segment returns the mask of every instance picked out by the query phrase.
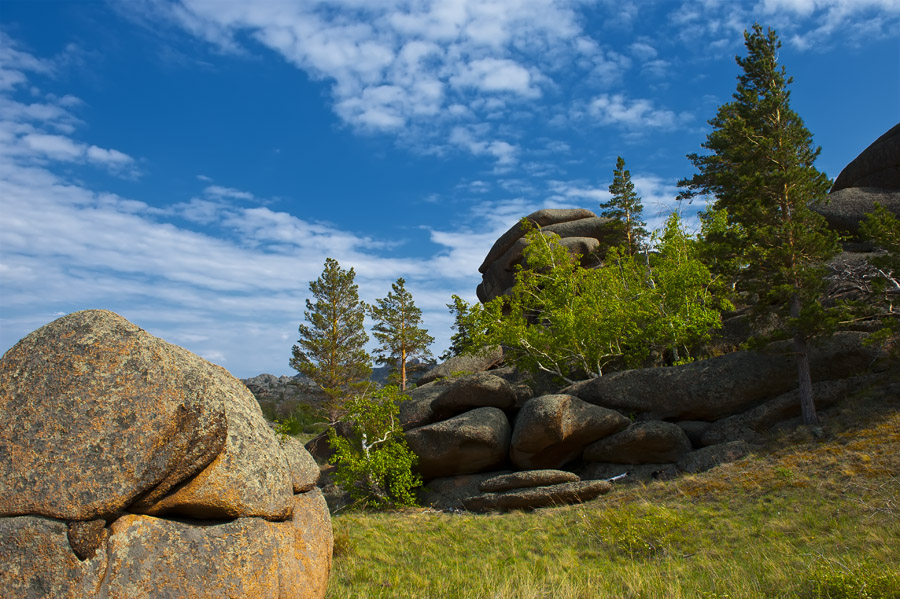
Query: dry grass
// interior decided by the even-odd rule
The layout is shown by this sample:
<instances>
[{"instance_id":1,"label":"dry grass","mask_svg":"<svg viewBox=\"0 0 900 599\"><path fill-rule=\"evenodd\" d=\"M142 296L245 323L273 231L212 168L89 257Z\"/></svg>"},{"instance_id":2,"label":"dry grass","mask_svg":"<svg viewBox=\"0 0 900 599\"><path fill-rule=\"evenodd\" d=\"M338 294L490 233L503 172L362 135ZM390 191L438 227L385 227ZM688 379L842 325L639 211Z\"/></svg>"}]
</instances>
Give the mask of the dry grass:
<instances>
[{"instance_id":1,"label":"dry grass","mask_svg":"<svg viewBox=\"0 0 900 599\"><path fill-rule=\"evenodd\" d=\"M423 509L389 513L352 513L334 517L337 542L328 598L367 597L536 599L541 598L736 598L774 597L797 598L900 598L900 394L897 387L885 384L850 397L825 421L826 436L816 439L803 428L771 438L765 448L745 459L701 474L649 485L618 488L602 499L582 505L500 515L446 514Z\"/></svg>"}]
</instances>

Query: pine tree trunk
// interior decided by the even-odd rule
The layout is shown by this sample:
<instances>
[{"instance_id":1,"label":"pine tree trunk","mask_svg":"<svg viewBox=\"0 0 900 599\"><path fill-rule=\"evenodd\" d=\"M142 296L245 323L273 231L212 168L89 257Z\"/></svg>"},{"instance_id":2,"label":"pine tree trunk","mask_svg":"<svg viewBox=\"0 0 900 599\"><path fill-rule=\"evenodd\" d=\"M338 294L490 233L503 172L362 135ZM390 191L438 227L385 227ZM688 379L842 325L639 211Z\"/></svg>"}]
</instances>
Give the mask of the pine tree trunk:
<instances>
[{"instance_id":1,"label":"pine tree trunk","mask_svg":"<svg viewBox=\"0 0 900 599\"><path fill-rule=\"evenodd\" d=\"M819 424L813 398L809 359L809 347L806 335L798 331L793 335L793 343L798 375L798 388L800 399L802 421L804 425L815 425ZM795 318L800 315L800 299L796 295L792 298L791 307L791 316Z\"/></svg>"}]
</instances>

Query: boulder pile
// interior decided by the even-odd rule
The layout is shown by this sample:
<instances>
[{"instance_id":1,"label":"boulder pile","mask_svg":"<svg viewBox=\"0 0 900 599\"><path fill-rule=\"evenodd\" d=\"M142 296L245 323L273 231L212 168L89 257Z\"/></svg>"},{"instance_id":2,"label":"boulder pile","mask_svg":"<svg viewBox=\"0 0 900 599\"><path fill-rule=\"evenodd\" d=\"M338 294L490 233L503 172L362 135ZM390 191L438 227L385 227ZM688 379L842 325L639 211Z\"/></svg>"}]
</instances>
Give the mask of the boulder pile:
<instances>
[{"instance_id":1,"label":"boulder pile","mask_svg":"<svg viewBox=\"0 0 900 599\"><path fill-rule=\"evenodd\" d=\"M495 370L435 380L409 392L410 400L401 404L401 419L408 443L420 459L418 469L427 483L422 495L423 502L440 509L465 509L473 511L525 509L590 500L610 490L607 480L627 472L626 482L671 477L681 472L697 472L746 456L761 432L800 415L795 366L788 345L774 342L763 351L740 351L681 366L623 371L571 385L558 393L530 398L516 395L515 387ZM878 351L865 343L863 332L842 332L815 348L810 358L818 407L827 408L853 387L864 384Z\"/></svg>"},{"instance_id":2,"label":"boulder pile","mask_svg":"<svg viewBox=\"0 0 900 599\"><path fill-rule=\"evenodd\" d=\"M0 563L0 597L234 597L323 598L331 566L332 534L329 511L316 485L319 472L314 460L299 443L279 440L267 425L249 389L223 369L151 335L112 312L93 310L67 315L26 336L0 359Z\"/></svg>"},{"instance_id":3,"label":"boulder pile","mask_svg":"<svg viewBox=\"0 0 900 599\"><path fill-rule=\"evenodd\" d=\"M540 227L543 232L551 232L559 235L561 244L569 249L571 253L586 256L603 245L614 233L612 219L600 217L587 209L543 209L528 215L525 219ZM521 223L517 223L499 237L488 253L479 269L483 276L482 283L476 288L479 301L486 302L508 292L515 282L515 267L523 262L522 252L527 244L524 238L525 230Z\"/></svg>"}]
</instances>

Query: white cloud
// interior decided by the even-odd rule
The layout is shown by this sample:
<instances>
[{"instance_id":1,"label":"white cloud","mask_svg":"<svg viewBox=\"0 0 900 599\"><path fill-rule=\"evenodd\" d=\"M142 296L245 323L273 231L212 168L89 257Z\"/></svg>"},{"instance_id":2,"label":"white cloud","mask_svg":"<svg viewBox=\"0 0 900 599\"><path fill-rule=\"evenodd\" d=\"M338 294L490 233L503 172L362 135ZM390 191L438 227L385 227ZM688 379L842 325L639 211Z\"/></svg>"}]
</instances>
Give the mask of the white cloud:
<instances>
[{"instance_id":1,"label":"white cloud","mask_svg":"<svg viewBox=\"0 0 900 599\"><path fill-rule=\"evenodd\" d=\"M506 59L486 58L473 61L462 67L461 72L450 79L450 83L457 87L473 87L486 92L509 92L528 97L540 97L540 90L533 85L535 78L530 71L514 61Z\"/></svg>"},{"instance_id":2,"label":"white cloud","mask_svg":"<svg viewBox=\"0 0 900 599\"><path fill-rule=\"evenodd\" d=\"M604 59L601 48L583 33L579 17L580 0L527 0L377 1L252 3L241 0L183 0L175 2L118 3L119 12L156 21L164 19L228 52L249 52L244 40L251 37L313 77L330 82L334 111L343 121L360 130L395 133L406 143L432 153L446 148L453 128L474 118L489 119L502 117L509 99L521 104L520 110L532 111L545 85L552 86L554 73L570 73L574 65L588 70L607 69L601 76L615 76L621 65ZM451 141L449 147L467 150L479 156L494 156L501 170L513 163L515 151L511 143L460 144Z\"/></svg>"},{"instance_id":3,"label":"white cloud","mask_svg":"<svg viewBox=\"0 0 900 599\"><path fill-rule=\"evenodd\" d=\"M656 108L651 100L643 99L630 100L622 94L601 94L592 100L588 106L588 112L600 125L614 125L632 129L673 129L690 120L691 116L687 113L677 114L670 110Z\"/></svg>"}]
</instances>

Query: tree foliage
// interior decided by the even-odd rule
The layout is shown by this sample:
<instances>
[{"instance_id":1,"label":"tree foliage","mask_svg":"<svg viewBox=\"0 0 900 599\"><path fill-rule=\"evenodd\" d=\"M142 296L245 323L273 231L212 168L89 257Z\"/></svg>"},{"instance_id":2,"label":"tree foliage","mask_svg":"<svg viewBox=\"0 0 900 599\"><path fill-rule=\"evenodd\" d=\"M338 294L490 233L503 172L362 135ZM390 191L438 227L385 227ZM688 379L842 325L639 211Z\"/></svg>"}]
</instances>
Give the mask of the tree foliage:
<instances>
[{"instance_id":1,"label":"tree foliage","mask_svg":"<svg viewBox=\"0 0 900 599\"><path fill-rule=\"evenodd\" d=\"M355 500L364 502L376 508L417 504L413 490L422 484L421 477L413 473L412 469L419 459L408 447L398 421L399 403L403 398L395 386L387 386L371 394L362 394L348 401L345 420L351 424L352 432L349 438L338 435L333 428L329 429L328 440L335 452L330 461L335 466L334 481Z\"/></svg>"},{"instance_id":2,"label":"tree foliage","mask_svg":"<svg viewBox=\"0 0 900 599\"><path fill-rule=\"evenodd\" d=\"M385 298L376 300L375 304L370 307L370 314L374 321L373 334L381 345L375 350L377 363L394 366L399 375L400 389L405 391L407 382L407 361L417 357L423 359L430 358L432 354L428 347L435 341L422 326L421 310L415 306L411 293L405 288L405 280L401 277L392 286L392 290Z\"/></svg>"},{"instance_id":3,"label":"tree foliage","mask_svg":"<svg viewBox=\"0 0 900 599\"><path fill-rule=\"evenodd\" d=\"M621 245L625 252L631 255L637 254L641 249L647 236L646 224L642 219L643 208L640 197L635 192L630 173L625 167L625 160L619 155L613 175L613 181L608 189L612 196L607 202L601 203L601 216L614 219L618 223L622 241Z\"/></svg>"},{"instance_id":4,"label":"tree foliage","mask_svg":"<svg viewBox=\"0 0 900 599\"><path fill-rule=\"evenodd\" d=\"M469 347L472 345L471 334L469 330L468 313L470 306L465 300L454 294L451 297L452 302L446 305L454 319L452 327L453 332L450 338L450 346L440 357L441 360L446 360L452 357L460 355Z\"/></svg>"},{"instance_id":5,"label":"tree foliage","mask_svg":"<svg viewBox=\"0 0 900 599\"><path fill-rule=\"evenodd\" d=\"M694 245L682 228L678 214L673 214L659 238L657 251L649 258L630 254L623 248L610 248L603 265L592 269L583 268L554 234L545 234L523 219L528 244L523 251L527 267L518 269L515 283L509 295L498 297L483 305L476 304L468 308L464 321L472 340L471 348L498 345L505 346L508 358L525 370L549 372L566 381L598 376L610 365L633 367L645 363L652 352L666 352L673 361L688 360L693 347L709 338L710 330L720 326L719 314L709 290L711 275L697 258Z\"/></svg>"},{"instance_id":6,"label":"tree foliage","mask_svg":"<svg viewBox=\"0 0 900 599\"><path fill-rule=\"evenodd\" d=\"M359 300L354 269L344 270L335 259L327 258L321 276L308 286L315 301L307 299L304 316L308 324L299 325L300 340L292 349L291 367L310 378L326 395L325 407L329 421L333 424L340 419L345 401L364 385L371 373L370 357L364 348L368 340L364 325L366 304Z\"/></svg>"},{"instance_id":7,"label":"tree foliage","mask_svg":"<svg viewBox=\"0 0 900 599\"><path fill-rule=\"evenodd\" d=\"M885 327L876 336L893 346L896 352L900 347L900 311L896 304L900 297L900 220L883 205L876 203L874 211L866 215L859 228L863 236L875 242L884 252L869 259L869 263L874 267L879 275L873 282L876 291L881 297L881 311L879 315Z\"/></svg>"},{"instance_id":8,"label":"tree foliage","mask_svg":"<svg viewBox=\"0 0 900 599\"><path fill-rule=\"evenodd\" d=\"M823 217L811 208L824 199L832 182L813 165L821 150L813 145L812 137L799 116L791 109L788 86L792 81L777 61L780 43L775 32L756 25L745 34L746 57L735 58L742 71L732 101L719 107L716 116L708 122L714 128L702 145L709 153L687 156L699 172L679 183L684 189L681 197L709 196L714 199L712 217L721 221L707 226L707 238L715 242L714 254L724 257L717 265L733 276L736 289L750 298L755 315L780 316L783 333L793 338L804 423L816 423L808 362L808 341L829 321L819 301L825 278L825 262L839 251L837 235L828 229Z\"/></svg>"}]
</instances>

